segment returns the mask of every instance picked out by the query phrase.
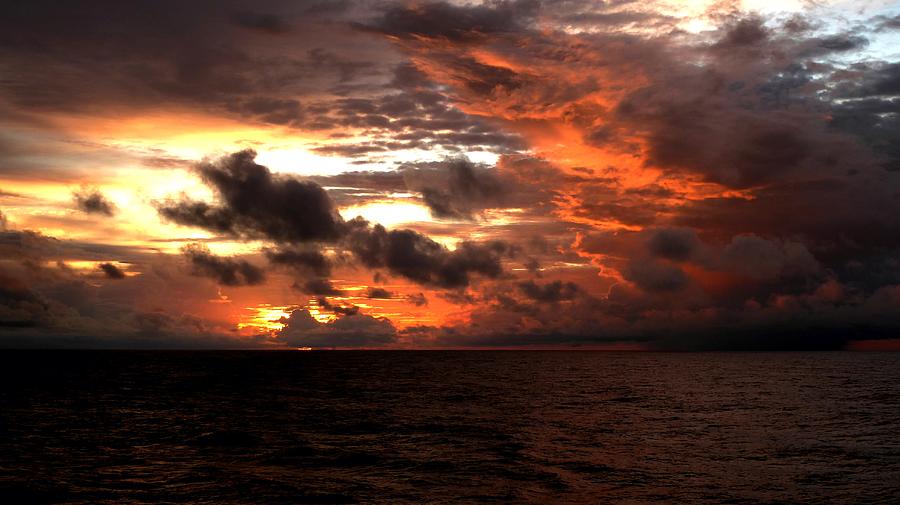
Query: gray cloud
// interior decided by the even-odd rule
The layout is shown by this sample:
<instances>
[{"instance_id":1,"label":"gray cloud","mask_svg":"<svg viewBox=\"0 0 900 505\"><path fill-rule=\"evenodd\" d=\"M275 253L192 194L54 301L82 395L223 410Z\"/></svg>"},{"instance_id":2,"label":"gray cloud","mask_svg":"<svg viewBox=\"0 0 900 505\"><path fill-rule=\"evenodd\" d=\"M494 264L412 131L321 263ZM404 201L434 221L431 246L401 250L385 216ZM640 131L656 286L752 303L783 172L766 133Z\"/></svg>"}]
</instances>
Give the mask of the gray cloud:
<instances>
[{"instance_id":1,"label":"gray cloud","mask_svg":"<svg viewBox=\"0 0 900 505\"><path fill-rule=\"evenodd\" d=\"M124 272L119 268L115 265L111 263L100 263L99 268L104 274L107 278L116 280L120 279L124 279L126 276Z\"/></svg>"},{"instance_id":2,"label":"gray cloud","mask_svg":"<svg viewBox=\"0 0 900 505\"><path fill-rule=\"evenodd\" d=\"M82 211L89 214L97 214L109 217L115 215L115 206L97 189L83 189L72 194L75 201L77 208Z\"/></svg>"},{"instance_id":3,"label":"gray cloud","mask_svg":"<svg viewBox=\"0 0 900 505\"><path fill-rule=\"evenodd\" d=\"M497 241L484 244L463 241L453 252L427 237L412 230L405 229L388 231L380 225L369 227L359 228L350 233L347 239L348 249L368 268L386 268L391 272L419 283L445 288L459 288L468 286L470 282L470 275L475 273L492 278L499 277L503 271L500 259L511 252L510 246L503 242Z\"/></svg>"},{"instance_id":4,"label":"gray cloud","mask_svg":"<svg viewBox=\"0 0 900 505\"><path fill-rule=\"evenodd\" d=\"M285 176L274 175L265 167L254 162L256 152L245 150L222 158L214 162L204 162L196 168L204 181L216 191L221 203L216 205L189 200L159 203L157 207L163 217L179 224L204 228L220 233L247 238L266 238L277 242L294 243L335 240L344 234L344 223L327 193L316 183Z\"/></svg>"},{"instance_id":5,"label":"gray cloud","mask_svg":"<svg viewBox=\"0 0 900 505\"><path fill-rule=\"evenodd\" d=\"M376 347L396 342L396 330L389 320L361 314L348 315L340 317L332 322L323 324L315 320L306 309L299 309L292 312L289 318L285 322L285 326L279 333L278 338L289 345L299 347Z\"/></svg>"},{"instance_id":6,"label":"gray cloud","mask_svg":"<svg viewBox=\"0 0 900 505\"><path fill-rule=\"evenodd\" d=\"M215 279L218 283L228 286L257 285L265 282L265 275L264 270L246 261L219 257L212 254L203 244L193 243L184 247L182 251L190 263L191 271L193 275L208 277Z\"/></svg>"}]
</instances>

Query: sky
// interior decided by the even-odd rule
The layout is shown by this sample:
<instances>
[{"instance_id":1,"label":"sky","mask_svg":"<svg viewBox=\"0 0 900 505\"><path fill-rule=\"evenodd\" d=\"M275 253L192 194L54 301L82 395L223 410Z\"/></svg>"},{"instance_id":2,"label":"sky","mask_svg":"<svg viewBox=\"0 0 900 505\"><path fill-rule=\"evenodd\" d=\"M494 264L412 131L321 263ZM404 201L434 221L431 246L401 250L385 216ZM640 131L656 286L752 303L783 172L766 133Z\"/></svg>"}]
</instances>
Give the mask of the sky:
<instances>
[{"instance_id":1,"label":"sky","mask_svg":"<svg viewBox=\"0 0 900 505\"><path fill-rule=\"evenodd\" d=\"M900 5L889 1L662 0L433 2L340 0L59 2L36 0L3 5L0 34L0 347L213 348L564 348L650 350L869 349L898 347L900 326Z\"/></svg>"}]
</instances>

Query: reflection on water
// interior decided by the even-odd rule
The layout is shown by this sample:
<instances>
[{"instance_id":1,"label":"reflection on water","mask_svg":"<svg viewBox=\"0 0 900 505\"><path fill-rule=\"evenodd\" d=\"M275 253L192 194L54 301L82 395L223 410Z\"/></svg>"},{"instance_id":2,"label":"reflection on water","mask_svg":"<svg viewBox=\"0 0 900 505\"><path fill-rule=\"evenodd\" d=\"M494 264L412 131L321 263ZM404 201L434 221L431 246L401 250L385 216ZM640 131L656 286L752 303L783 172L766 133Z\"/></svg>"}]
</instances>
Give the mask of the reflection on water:
<instances>
[{"instance_id":1,"label":"reflection on water","mask_svg":"<svg viewBox=\"0 0 900 505\"><path fill-rule=\"evenodd\" d=\"M683 354L560 352L41 352L0 353L0 503L196 502L219 503L635 503L658 502L731 503L891 503L900 492L900 354L838 353L802 354Z\"/></svg>"}]
</instances>

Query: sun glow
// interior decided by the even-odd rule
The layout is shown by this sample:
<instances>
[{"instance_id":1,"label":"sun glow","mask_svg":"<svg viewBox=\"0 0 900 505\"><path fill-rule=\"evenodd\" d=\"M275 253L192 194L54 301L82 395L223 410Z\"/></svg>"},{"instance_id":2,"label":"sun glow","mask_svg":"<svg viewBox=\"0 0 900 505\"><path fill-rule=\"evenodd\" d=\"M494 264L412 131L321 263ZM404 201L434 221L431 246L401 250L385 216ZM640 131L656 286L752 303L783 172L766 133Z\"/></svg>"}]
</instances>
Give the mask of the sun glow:
<instances>
[{"instance_id":1,"label":"sun glow","mask_svg":"<svg viewBox=\"0 0 900 505\"><path fill-rule=\"evenodd\" d=\"M282 329L286 320L290 317L291 313L296 307L292 306L278 306L267 304L261 304L254 307L245 307L245 310L250 312L250 314L245 315L237 325L239 329L251 328L267 332L273 332Z\"/></svg>"},{"instance_id":2,"label":"sun glow","mask_svg":"<svg viewBox=\"0 0 900 505\"><path fill-rule=\"evenodd\" d=\"M379 201L351 206L341 209L342 216L346 219L351 219L357 216L361 216L371 222L379 223L389 228L399 224L422 222L432 222L433 220L427 207L416 203L397 201Z\"/></svg>"}]
</instances>

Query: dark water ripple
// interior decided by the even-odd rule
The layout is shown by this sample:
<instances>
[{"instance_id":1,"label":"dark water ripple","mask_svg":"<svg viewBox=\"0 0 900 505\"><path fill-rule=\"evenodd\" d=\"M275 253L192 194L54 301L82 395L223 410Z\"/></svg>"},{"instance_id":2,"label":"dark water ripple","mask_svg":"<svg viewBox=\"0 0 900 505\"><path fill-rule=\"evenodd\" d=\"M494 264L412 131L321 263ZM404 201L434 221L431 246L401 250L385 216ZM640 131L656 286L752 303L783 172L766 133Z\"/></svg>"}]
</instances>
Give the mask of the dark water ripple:
<instances>
[{"instance_id":1,"label":"dark water ripple","mask_svg":"<svg viewBox=\"0 0 900 505\"><path fill-rule=\"evenodd\" d=\"M900 354L839 353L731 354L684 354L552 352L43 352L0 353L0 503L673 503L900 503Z\"/></svg>"}]
</instances>

